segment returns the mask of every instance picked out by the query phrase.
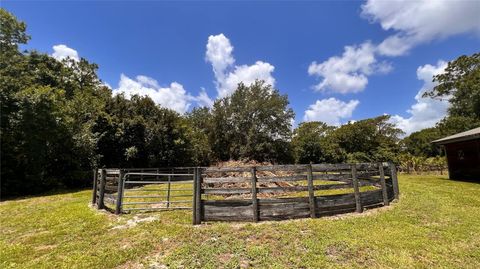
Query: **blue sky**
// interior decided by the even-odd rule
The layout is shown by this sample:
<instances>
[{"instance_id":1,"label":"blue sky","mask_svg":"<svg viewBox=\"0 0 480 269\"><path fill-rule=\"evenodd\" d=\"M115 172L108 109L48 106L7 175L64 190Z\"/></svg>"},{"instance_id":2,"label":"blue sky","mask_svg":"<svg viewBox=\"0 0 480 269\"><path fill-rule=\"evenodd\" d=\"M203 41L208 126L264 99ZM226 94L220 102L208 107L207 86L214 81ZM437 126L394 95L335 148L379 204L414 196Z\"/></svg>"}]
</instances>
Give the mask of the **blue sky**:
<instances>
[{"instance_id":1,"label":"blue sky","mask_svg":"<svg viewBox=\"0 0 480 269\"><path fill-rule=\"evenodd\" d=\"M422 99L419 94L433 86L430 77L444 70L445 62L464 54L478 53L480 42L480 1L403 1L391 2L374 0L365 2L351 1L305 1L221 2L217 1L141 2L118 1L86 2L23 2L3 1L2 6L27 23L32 39L26 47L51 54L60 59L66 56L82 57L99 64L99 76L115 92L148 94L158 103L183 113L195 106L211 104L211 100L231 93L233 85L240 81L249 82L255 78L266 79L288 97L296 115L296 124L305 120L322 120L334 125L388 113L394 116L392 120L408 133L432 125L446 114L447 103Z\"/></svg>"}]
</instances>

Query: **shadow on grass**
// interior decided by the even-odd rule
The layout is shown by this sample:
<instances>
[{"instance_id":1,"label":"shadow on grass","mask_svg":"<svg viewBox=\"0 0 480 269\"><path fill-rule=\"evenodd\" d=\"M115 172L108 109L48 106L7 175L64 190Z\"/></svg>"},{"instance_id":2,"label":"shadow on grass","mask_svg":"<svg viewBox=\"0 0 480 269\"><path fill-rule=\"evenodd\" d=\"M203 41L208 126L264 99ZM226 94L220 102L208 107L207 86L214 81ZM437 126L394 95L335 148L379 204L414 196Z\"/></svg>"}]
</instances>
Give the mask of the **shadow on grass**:
<instances>
[{"instance_id":1,"label":"shadow on grass","mask_svg":"<svg viewBox=\"0 0 480 269\"><path fill-rule=\"evenodd\" d=\"M467 179L469 178L465 179L448 179L448 178L445 180L449 180L455 182L462 182L471 183L480 184L480 179Z\"/></svg>"},{"instance_id":2,"label":"shadow on grass","mask_svg":"<svg viewBox=\"0 0 480 269\"><path fill-rule=\"evenodd\" d=\"M19 201L32 198L45 197L56 195L65 194L72 194L88 190L90 190L93 188L82 187L84 188L59 188L52 190L51 190L37 194L28 195L8 196L4 196L0 197L0 202L11 201Z\"/></svg>"}]
</instances>

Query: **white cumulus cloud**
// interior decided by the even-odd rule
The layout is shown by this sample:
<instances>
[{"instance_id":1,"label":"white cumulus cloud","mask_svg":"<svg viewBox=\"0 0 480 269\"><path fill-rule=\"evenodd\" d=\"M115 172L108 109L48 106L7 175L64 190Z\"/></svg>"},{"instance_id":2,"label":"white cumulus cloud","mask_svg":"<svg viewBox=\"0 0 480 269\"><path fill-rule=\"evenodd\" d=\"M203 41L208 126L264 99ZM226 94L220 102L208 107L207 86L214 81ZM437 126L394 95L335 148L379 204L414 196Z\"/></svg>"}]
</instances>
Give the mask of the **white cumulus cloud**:
<instances>
[{"instance_id":1,"label":"white cumulus cloud","mask_svg":"<svg viewBox=\"0 0 480 269\"><path fill-rule=\"evenodd\" d=\"M412 105L410 109L406 111L411 115L408 117L404 117L397 115L392 116L391 121L404 131L407 135L411 133L425 128L432 127L441 119L446 115L449 104L447 100L432 99L428 97L424 98L422 97L423 93L432 89L436 84L432 82L433 76L444 72L447 65L446 61L440 61L435 65L426 64L417 68L417 78L423 81L424 84L415 96L416 103Z\"/></svg>"},{"instance_id":2,"label":"white cumulus cloud","mask_svg":"<svg viewBox=\"0 0 480 269\"><path fill-rule=\"evenodd\" d=\"M395 34L385 39L379 46L379 53L388 56L396 56L405 54L411 47L436 39L440 39L459 34L466 33L472 33L480 36L480 2L475 0L471 1L421 0L417 1L405 0L396 0L392 1L378 0L368 0L362 7L362 15L374 22L378 22L384 30L392 30L397 32Z\"/></svg>"},{"instance_id":3,"label":"white cumulus cloud","mask_svg":"<svg viewBox=\"0 0 480 269\"><path fill-rule=\"evenodd\" d=\"M223 34L217 35L209 35L206 47L206 60L212 64L213 70L216 78L222 80L225 73L226 69L233 65L235 61L232 54L233 50L233 46L231 44L229 39Z\"/></svg>"},{"instance_id":4,"label":"white cumulus cloud","mask_svg":"<svg viewBox=\"0 0 480 269\"><path fill-rule=\"evenodd\" d=\"M60 45L55 45L53 46L53 50L54 52L50 55L54 58L60 61L69 57L70 58L76 61L79 61L80 59L77 51L63 44L58 44Z\"/></svg>"},{"instance_id":5,"label":"white cumulus cloud","mask_svg":"<svg viewBox=\"0 0 480 269\"><path fill-rule=\"evenodd\" d=\"M309 75L318 77L322 79L320 83L314 86L316 91L330 91L343 94L359 92L365 89L368 82L367 76L376 73L386 73L390 71L391 67L388 63L382 62L377 62L375 55L375 47L368 41L358 46L345 46L342 56L334 56L321 63L313 62L309 66L308 71Z\"/></svg>"},{"instance_id":6,"label":"white cumulus cloud","mask_svg":"<svg viewBox=\"0 0 480 269\"><path fill-rule=\"evenodd\" d=\"M378 44L372 44L368 41L358 46L346 46L342 56L334 56L321 63L313 62L308 69L308 73L321 79L320 83L315 85L315 89L323 91L328 90L339 93L353 93L363 91L368 83L368 76L377 73L384 73L389 71L392 67L384 62L378 62L377 57L382 56L392 57L404 55L410 51L415 46L435 40L447 38L455 35L468 33L480 36L480 1L414 0L394 0L390 1L380 0L368 0L362 6L362 16L368 19L373 23L379 23L385 31L393 31L393 33Z\"/></svg>"},{"instance_id":7,"label":"white cumulus cloud","mask_svg":"<svg viewBox=\"0 0 480 269\"><path fill-rule=\"evenodd\" d=\"M267 81L265 82L274 86L275 80L272 74L274 70L274 66L269 63L261 61L257 61L252 65L235 65L235 59L233 56L233 47L231 44L229 39L223 34L209 36L206 48L206 61L211 63L214 72L217 91L219 98L225 97L234 92L239 82L242 82L247 85L249 85L257 79Z\"/></svg>"},{"instance_id":8,"label":"white cumulus cloud","mask_svg":"<svg viewBox=\"0 0 480 269\"><path fill-rule=\"evenodd\" d=\"M327 99L317 100L314 104L310 105L308 109L305 112L304 117L304 121L321 121L326 123L330 125L334 125L339 126L341 123L341 119L347 119L351 117L353 112L360 102L357 100L351 100L347 103L342 101L335 98L329 98Z\"/></svg>"},{"instance_id":9,"label":"white cumulus cloud","mask_svg":"<svg viewBox=\"0 0 480 269\"><path fill-rule=\"evenodd\" d=\"M147 96L151 98L156 103L162 106L176 111L183 114L188 110L192 102L196 98L188 94L182 85L176 82L172 82L168 87L161 87L155 79L145 76L137 76L134 80L123 74L121 74L120 80L117 88L113 90L113 94L117 94L124 93L127 98L129 98L134 95Z\"/></svg>"},{"instance_id":10,"label":"white cumulus cloud","mask_svg":"<svg viewBox=\"0 0 480 269\"><path fill-rule=\"evenodd\" d=\"M208 95L205 89L203 87L197 97L194 97L194 99L200 106L209 107L209 108L213 106L214 102Z\"/></svg>"}]
</instances>

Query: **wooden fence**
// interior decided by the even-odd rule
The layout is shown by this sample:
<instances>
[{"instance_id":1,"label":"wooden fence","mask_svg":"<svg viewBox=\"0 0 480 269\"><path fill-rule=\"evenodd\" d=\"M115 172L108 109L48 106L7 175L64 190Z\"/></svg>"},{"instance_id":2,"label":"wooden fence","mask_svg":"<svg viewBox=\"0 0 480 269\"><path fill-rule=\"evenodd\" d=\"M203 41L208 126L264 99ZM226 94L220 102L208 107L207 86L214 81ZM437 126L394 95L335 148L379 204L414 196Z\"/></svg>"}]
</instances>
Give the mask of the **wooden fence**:
<instances>
[{"instance_id":1,"label":"wooden fence","mask_svg":"<svg viewBox=\"0 0 480 269\"><path fill-rule=\"evenodd\" d=\"M248 221L277 220L299 218L313 218L328 215L351 212L362 212L364 208L368 208L386 205L399 196L398 184L395 166L389 163L368 163L366 164L325 164L269 166L226 168L211 168L201 169L202 173L198 172L195 185L195 198L193 223L198 224L204 221ZM274 187L267 183L275 183Z\"/></svg>"},{"instance_id":2,"label":"wooden fence","mask_svg":"<svg viewBox=\"0 0 480 269\"><path fill-rule=\"evenodd\" d=\"M156 210L193 209L193 224L199 224L204 221L248 221L277 220L297 218L312 218L350 212L361 212L366 208L388 205L393 199L398 199L399 194L396 167L390 163L363 163L361 164L331 164L283 165L248 167L228 167L222 168L210 167L130 169L95 169L94 174L94 187L92 201L99 209L106 209L117 214L139 210L151 211ZM175 183L179 183L180 189L171 188ZM129 199L142 199L139 201L125 201ZM152 205L155 207L144 207L144 205ZM146 188L150 184L155 188ZM132 209L129 205L137 206ZM173 193L181 190L179 194ZM180 203L179 207L174 205Z\"/></svg>"}]
</instances>

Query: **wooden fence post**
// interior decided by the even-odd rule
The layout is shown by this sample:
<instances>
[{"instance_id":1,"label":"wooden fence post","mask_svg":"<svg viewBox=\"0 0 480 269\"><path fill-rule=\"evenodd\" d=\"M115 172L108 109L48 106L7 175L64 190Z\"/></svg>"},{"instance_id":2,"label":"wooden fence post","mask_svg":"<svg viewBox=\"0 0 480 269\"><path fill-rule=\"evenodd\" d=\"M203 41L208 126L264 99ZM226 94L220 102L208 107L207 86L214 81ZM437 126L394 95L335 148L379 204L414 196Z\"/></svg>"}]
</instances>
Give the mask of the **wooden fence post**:
<instances>
[{"instance_id":1,"label":"wooden fence post","mask_svg":"<svg viewBox=\"0 0 480 269\"><path fill-rule=\"evenodd\" d=\"M309 198L310 216L311 218L315 218L316 217L316 213L315 196L313 186L313 175L311 162L308 166L307 164L307 176L308 186Z\"/></svg>"},{"instance_id":2,"label":"wooden fence post","mask_svg":"<svg viewBox=\"0 0 480 269\"><path fill-rule=\"evenodd\" d=\"M167 191L167 208L171 207L170 206L170 200L171 184L171 175L168 175Z\"/></svg>"},{"instance_id":3,"label":"wooden fence post","mask_svg":"<svg viewBox=\"0 0 480 269\"><path fill-rule=\"evenodd\" d=\"M394 163L390 162L389 164L390 168L392 182L394 193L394 195L395 199L399 199L399 190L397 174L396 167Z\"/></svg>"},{"instance_id":4,"label":"wooden fence post","mask_svg":"<svg viewBox=\"0 0 480 269\"><path fill-rule=\"evenodd\" d=\"M98 176L98 170L96 167L93 171L93 188L92 201L92 205L95 205L97 201L97 192L98 184L97 186Z\"/></svg>"},{"instance_id":5,"label":"wooden fence post","mask_svg":"<svg viewBox=\"0 0 480 269\"><path fill-rule=\"evenodd\" d=\"M116 205L115 214L119 215L122 211L122 208L124 184L124 174L125 176L124 170L120 169L119 172L118 183L117 194Z\"/></svg>"},{"instance_id":6,"label":"wooden fence post","mask_svg":"<svg viewBox=\"0 0 480 269\"><path fill-rule=\"evenodd\" d=\"M251 177L252 175L251 182L252 187L251 185L252 204L253 216L253 220L254 222L258 222L259 218L257 194L257 189L256 182L257 184L256 171L256 167L252 167L251 172Z\"/></svg>"},{"instance_id":7,"label":"wooden fence post","mask_svg":"<svg viewBox=\"0 0 480 269\"><path fill-rule=\"evenodd\" d=\"M198 224L196 223L197 215L197 205L196 201L197 185L197 169L194 169L193 172L193 188L192 211L192 224L194 225Z\"/></svg>"},{"instance_id":8,"label":"wooden fence post","mask_svg":"<svg viewBox=\"0 0 480 269\"><path fill-rule=\"evenodd\" d=\"M380 182L382 190L383 200L385 206L387 206L389 205L389 201L387 193L387 188L385 180L385 176L383 167L383 163L379 162L381 163L378 163L380 176Z\"/></svg>"},{"instance_id":9,"label":"wooden fence post","mask_svg":"<svg viewBox=\"0 0 480 269\"><path fill-rule=\"evenodd\" d=\"M100 185L98 202L97 203L97 207L98 209L102 209L105 208L104 202L104 198L106 181L106 171L107 170L103 169L101 171Z\"/></svg>"},{"instance_id":10,"label":"wooden fence post","mask_svg":"<svg viewBox=\"0 0 480 269\"><path fill-rule=\"evenodd\" d=\"M360 192L359 188L359 184L357 176L356 164L352 164L351 169L352 180L354 192L355 201L356 205L356 211L357 213L361 213L363 212L363 208L361 202Z\"/></svg>"},{"instance_id":11,"label":"wooden fence post","mask_svg":"<svg viewBox=\"0 0 480 269\"><path fill-rule=\"evenodd\" d=\"M197 167L198 168L194 168L194 195L193 222L194 225L201 224L202 219L201 216L201 206L202 208L201 201L202 178L201 173L202 173L201 169Z\"/></svg>"}]
</instances>

